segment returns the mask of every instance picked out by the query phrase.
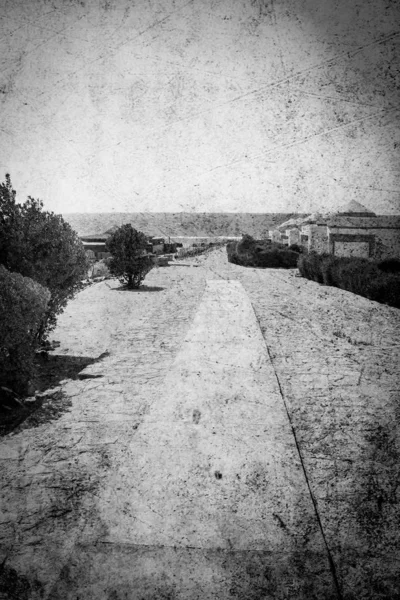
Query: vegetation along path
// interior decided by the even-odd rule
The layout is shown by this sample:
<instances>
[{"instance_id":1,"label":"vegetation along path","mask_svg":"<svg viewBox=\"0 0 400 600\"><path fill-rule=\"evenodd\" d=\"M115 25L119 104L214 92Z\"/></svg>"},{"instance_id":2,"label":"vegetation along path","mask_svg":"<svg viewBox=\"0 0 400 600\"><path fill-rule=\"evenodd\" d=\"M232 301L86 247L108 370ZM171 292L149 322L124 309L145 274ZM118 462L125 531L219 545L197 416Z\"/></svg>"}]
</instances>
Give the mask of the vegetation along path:
<instances>
[{"instance_id":1,"label":"vegetation along path","mask_svg":"<svg viewBox=\"0 0 400 600\"><path fill-rule=\"evenodd\" d=\"M224 249L150 272L143 291L123 291L113 279L91 286L79 294L60 319L54 338L61 342L56 354L66 361L72 359L87 367L46 393L64 399L57 418L47 422L28 420L0 442L1 494L1 590L3 598L98 599L307 599L400 598L399 577L399 348L400 312L334 288L327 288L296 276L296 271L248 269L227 263Z\"/></svg>"}]
</instances>

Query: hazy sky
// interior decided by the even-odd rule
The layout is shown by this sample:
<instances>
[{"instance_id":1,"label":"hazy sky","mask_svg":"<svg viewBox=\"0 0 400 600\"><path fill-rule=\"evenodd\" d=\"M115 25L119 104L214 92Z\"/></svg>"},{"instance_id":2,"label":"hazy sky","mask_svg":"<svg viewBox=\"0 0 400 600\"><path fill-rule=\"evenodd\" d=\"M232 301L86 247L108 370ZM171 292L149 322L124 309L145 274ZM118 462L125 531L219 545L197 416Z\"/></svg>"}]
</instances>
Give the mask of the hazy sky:
<instances>
[{"instance_id":1,"label":"hazy sky","mask_svg":"<svg viewBox=\"0 0 400 600\"><path fill-rule=\"evenodd\" d=\"M9 171L20 201L29 194L44 200L46 209L57 212L112 211L191 211L302 212L331 209L353 198L379 213L400 213L400 2L395 0L0 0L1 45L0 50L0 177Z\"/></svg>"}]
</instances>

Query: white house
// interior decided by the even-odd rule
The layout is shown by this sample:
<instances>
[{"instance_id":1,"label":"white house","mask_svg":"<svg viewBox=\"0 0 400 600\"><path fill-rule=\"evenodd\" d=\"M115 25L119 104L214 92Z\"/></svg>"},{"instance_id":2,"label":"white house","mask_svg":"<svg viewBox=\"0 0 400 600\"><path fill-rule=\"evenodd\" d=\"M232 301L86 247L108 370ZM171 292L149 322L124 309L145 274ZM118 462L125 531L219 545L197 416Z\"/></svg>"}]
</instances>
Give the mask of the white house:
<instances>
[{"instance_id":1,"label":"white house","mask_svg":"<svg viewBox=\"0 0 400 600\"><path fill-rule=\"evenodd\" d=\"M400 258L400 215L377 215L358 202L353 200L333 213L325 214L315 213L303 219L291 220L279 226L280 232L285 231L289 245L300 236L300 242L310 251L333 254L339 256L353 256L377 259L395 257ZM281 242L285 239L281 235Z\"/></svg>"}]
</instances>

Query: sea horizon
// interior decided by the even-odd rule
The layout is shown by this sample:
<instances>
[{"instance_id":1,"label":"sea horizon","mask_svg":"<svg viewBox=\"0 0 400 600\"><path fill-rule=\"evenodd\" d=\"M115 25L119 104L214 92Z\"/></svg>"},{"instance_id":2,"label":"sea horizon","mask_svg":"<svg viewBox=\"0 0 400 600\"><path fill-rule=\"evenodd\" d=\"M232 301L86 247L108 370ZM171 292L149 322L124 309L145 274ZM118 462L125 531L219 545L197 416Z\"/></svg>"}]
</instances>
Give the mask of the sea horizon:
<instances>
[{"instance_id":1,"label":"sea horizon","mask_svg":"<svg viewBox=\"0 0 400 600\"><path fill-rule=\"evenodd\" d=\"M217 237L237 237L246 233L255 236L265 236L272 229L289 219L308 215L310 213L273 213L269 212L261 213L245 212L239 213L217 212L213 213L185 212L133 212L61 213L63 217L80 236L102 234L115 225L119 226L126 223L131 223L133 227L149 235L164 237L190 237L194 238Z\"/></svg>"}]
</instances>

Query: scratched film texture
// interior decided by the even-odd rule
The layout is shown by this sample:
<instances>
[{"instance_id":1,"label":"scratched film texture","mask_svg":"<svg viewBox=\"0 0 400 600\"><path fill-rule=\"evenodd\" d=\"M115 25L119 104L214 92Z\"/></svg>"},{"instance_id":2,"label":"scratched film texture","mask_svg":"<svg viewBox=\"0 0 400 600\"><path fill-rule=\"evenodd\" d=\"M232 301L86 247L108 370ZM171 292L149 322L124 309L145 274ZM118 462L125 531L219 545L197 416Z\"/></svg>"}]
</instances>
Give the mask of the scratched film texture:
<instances>
[{"instance_id":1,"label":"scratched film texture","mask_svg":"<svg viewBox=\"0 0 400 600\"><path fill-rule=\"evenodd\" d=\"M62 405L54 419L36 426L28 423L0 441L0 579L2 600L368 600L400 598L399 575L399 315L398 310L296 276L294 270L246 269L227 262L225 248L165 269L153 269L141 293L126 293L116 281L105 280L82 291L61 316L54 334L60 363L75 361L81 369L44 394ZM333 209L354 198L377 213L399 213L399 4L394 0L0 0L0 179L8 171L21 200L28 194L44 199L46 209L61 213L174 211L276 213Z\"/></svg>"},{"instance_id":2,"label":"scratched film texture","mask_svg":"<svg viewBox=\"0 0 400 600\"><path fill-rule=\"evenodd\" d=\"M146 0L0 0L0 98L1 172L10 172L18 194L43 198L46 208L57 212L164 211L304 212L332 209L354 198L379 213L397 213L399 206L399 4L394 0Z\"/></svg>"}]
</instances>

